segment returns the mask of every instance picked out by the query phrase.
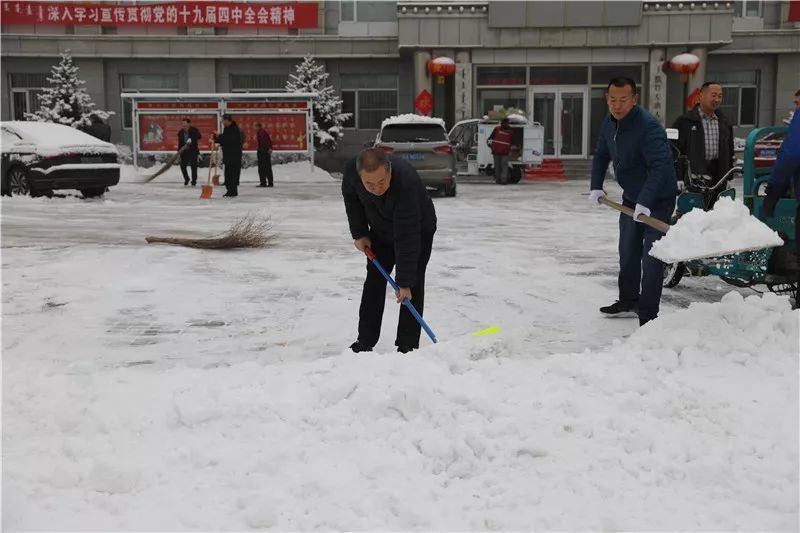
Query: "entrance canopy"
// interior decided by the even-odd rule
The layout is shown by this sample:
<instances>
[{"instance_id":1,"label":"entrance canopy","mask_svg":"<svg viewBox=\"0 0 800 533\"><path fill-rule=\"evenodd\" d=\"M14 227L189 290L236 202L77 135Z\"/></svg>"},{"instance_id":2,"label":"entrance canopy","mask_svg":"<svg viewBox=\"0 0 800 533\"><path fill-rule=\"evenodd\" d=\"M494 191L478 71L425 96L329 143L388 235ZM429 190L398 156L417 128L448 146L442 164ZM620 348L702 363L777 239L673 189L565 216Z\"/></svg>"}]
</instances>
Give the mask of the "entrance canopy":
<instances>
[{"instance_id":1,"label":"entrance canopy","mask_svg":"<svg viewBox=\"0 0 800 533\"><path fill-rule=\"evenodd\" d=\"M183 121L188 118L201 133L200 151L206 153L211 151L210 141L212 133L222 131L222 116L229 113L243 133L243 150L247 153L255 153L257 146L255 123L260 122L271 136L274 153L307 153L313 169L314 150L313 137L313 99L316 93L183 93L179 94L161 93L122 93L120 97L132 100L133 148L135 163L139 155L174 154L178 149L178 132L183 126Z\"/></svg>"}]
</instances>

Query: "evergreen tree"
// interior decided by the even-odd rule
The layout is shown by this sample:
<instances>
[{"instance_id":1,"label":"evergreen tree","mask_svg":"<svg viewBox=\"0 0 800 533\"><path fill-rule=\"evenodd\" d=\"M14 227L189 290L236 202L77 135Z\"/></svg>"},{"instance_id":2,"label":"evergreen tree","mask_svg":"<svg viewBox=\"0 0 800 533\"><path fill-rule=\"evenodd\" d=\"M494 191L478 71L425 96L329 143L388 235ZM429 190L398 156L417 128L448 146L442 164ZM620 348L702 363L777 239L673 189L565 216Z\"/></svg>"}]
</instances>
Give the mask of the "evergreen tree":
<instances>
[{"instance_id":1,"label":"evergreen tree","mask_svg":"<svg viewBox=\"0 0 800 533\"><path fill-rule=\"evenodd\" d=\"M95 115L104 120L114 113L95 109L95 105L84 87L86 82L78 78L78 67L73 64L71 53L67 51L61 54L61 60L59 64L52 67L51 74L47 79L51 83L38 98L40 106L38 112L25 114L25 119L42 122L54 122L80 129L88 127L91 123L91 115Z\"/></svg>"},{"instance_id":2,"label":"evergreen tree","mask_svg":"<svg viewBox=\"0 0 800 533\"><path fill-rule=\"evenodd\" d=\"M334 87L326 83L329 76L322 65L316 63L311 56L304 58L302 63L297 65L295 73L290 75L286 85L286 90L290 92L317 93L317 95L313 100L313 119L314 147L322 149L335 150L338 142L343 138L343 124L352 114L342 112L342 98L335 93Z\"/></svg>"}]
</instances>

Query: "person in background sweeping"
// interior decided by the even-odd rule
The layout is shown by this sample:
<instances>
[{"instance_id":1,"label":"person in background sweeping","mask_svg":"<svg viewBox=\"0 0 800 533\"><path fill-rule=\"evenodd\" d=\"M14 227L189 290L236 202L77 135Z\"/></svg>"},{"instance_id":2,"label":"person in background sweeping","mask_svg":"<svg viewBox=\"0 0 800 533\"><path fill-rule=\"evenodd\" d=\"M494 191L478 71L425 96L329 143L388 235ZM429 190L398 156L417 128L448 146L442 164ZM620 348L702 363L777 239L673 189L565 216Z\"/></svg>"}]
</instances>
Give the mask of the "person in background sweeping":
<instances>
[{"instance_id":1,"label":"person in background sweeping","mask_svg":"<svg viewBox=\"0 0 800 533\"><path fill-rule=\"evenodd\" d=\"M191 120L187 117L183 122L183 126L178 133L178 146L179 150L185 145L189 145L181 152L180 159L181 157L180 167L184 180L184 185L187 186L190 180L187 171L187 166L191 166L191 185L196 186L197 180L199 149L199 141L202 137L198 129L191 125Z\"/></svg>"},{"instance_id":2,"label":"person in background sweeping","mask_svg":"<svg viewBox=\"0 0 800 533\"><path fill-rule=\"evenodd\" d=\"M256 122L255 125L257 129L257 147L258 169L260 183L258 187L273 187L273 173L271 161L272 147L272 141L268 132L263 126L261 122Z\"/></svg>"},{"instance_id":3,"label":"person in background sweeping","mask_svg":"<svg viewBox=\"0 0 800 533\"><path fill-rule=\"evenodd\" d=\"M509 119L502 119L499 127L495 128L487 140L487 143L492 151L493 157L495 182L498 184L507 184L509 155L513 136L513 130L511 129Z\"/></svg>"},{"instance_id":4,"label":"person in background sweeping","mask_svg":"<svg viewBox=\"0 0 800 533\"><path fill-rule=\"evenodd\" d=\"M733 166L735 158L733 140L734 139L732 125L719 111L723 96L722 87L718 82L707 81L701 87L699 104L676 120L672 127L679 130L677 146L681 153L688 157L692 173L710 175L716 184ZM680 166L678 179L685 182L689 177L684 175L686 168ZM723 189L728 184L722 184Z\"/></svg>"},{"instance_id":5,"label":"person in background sweeping","mask_svg":"<svg viewBox=\"0 0 800 533\"><path fill-rule=\"evenodd\" d=\"M91 125L85 129L85 132L103 141L107 142L111 141L111 127L106 123L96 114L90 114Z\"/></svg>"},{"instance_id":6,"label":"person in background sweeping","mask_svg":"<svg viewBox=\"0 0 800 533\"><path fill-rule=\"evenodd\" d=\"M224 176L226 191L223 197L234 197L238 196L238 188L241 170L241 162L243 150L243 136L240 130L230 114L223 114L223 121L224 128L221 134L212 136L212 140L221 146L223 155Z\"/></svg>"},{"instance_id":7,"label":"person in background sweeping","mask_svg":"<svg viewBox=\"0 0 800 533\"><path fill-rule=\"evenodd\" d=\"M606 94L609 111L602 124L593 163L589 198L592 205L600 205L600 199L607 195L602 188L608 165L612 162L617 181L623 190L623 204L635 210L633 218L623 214L619 217L619 241L620 269L618 281L620 298L613 304L599 309L606 316L638 316L641 326L658 316L662 287L664 263L648 255L653 242L662 236L660 232L636 220L641 213L668 223L674 210L678 191L673 161L664 128L656 118L639 106L635 81L621 76L610 81Z\"/></svg>"},{"instance_id":8,"label":"person in background sweeping","mask_svg":"<svg viewBox=\"0 0 800 533\"><path fill-rule=\"evenodd\" d=\"M380 148L370 148L364 150L345 166L342 184L342 192L350 230L356 248L363 253L369 247L389 273L396 264L396 281L401 289L395 293L399 304L407 297L419 313L423 314L425 274L430 257L437 219L433 203L415 169L406 160L390 157ZM363 289L359 314L358 340L349 347L354 353L371 351L379 339L386 295L386 279L371 262L367 260L367 274ZM419 347L421 327L406 307L401 305L395 343L399 352L406 353Z\"/></svg>"},{"instance_id":9,"label":"person in background sweeping","mask_svg":"<svg viewBox=\"0 0 800 533\"><path fill-rule=\"evenodd\" d=\"M794 193L798 205L795 217L795 242L797 246L798 270L797 290L795 296L795 308L800 304L800 111L796 109L770 175L762 208L765 217L774 217L777 201L787 192L791 184L793 185Z\"/></svg>"}]
</instances>

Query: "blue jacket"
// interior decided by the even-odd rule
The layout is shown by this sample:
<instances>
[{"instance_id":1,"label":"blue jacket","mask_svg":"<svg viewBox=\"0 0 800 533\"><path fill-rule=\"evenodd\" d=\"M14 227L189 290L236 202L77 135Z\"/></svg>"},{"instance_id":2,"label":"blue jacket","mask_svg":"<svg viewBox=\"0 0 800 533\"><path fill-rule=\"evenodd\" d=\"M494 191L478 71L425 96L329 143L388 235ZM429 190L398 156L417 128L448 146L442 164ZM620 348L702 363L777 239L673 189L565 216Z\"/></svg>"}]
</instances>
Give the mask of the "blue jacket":
<instances>
[{"instance_id":1,"label":"blue jacket","mask_svg":"<svg viewBox=\"0 0 800 533\"><path fill-rule=\"evenodd\" d=\"M624 198L632 202L651 208L661 201L674 199L678 192L674 164L664 128L658 120L637 104L621 121L617 121L609 112L602 124L593 162L591 181L591 190L598 190L602 188L609 161L613 164L616 179L622 188Z\"/></svg>"},{"instance_id":2,"label":"blue jacket","mask_svg":"<svg viewBox=\"0 0 800 533\"><path fill-rule=\"evenodd\" d=\"M776 187L782 196L793 180L795 198L800 202L800 110L796 110L790 123L789 127L774 165L769 180L769 184Z\"/></svg>"}]
</instances>

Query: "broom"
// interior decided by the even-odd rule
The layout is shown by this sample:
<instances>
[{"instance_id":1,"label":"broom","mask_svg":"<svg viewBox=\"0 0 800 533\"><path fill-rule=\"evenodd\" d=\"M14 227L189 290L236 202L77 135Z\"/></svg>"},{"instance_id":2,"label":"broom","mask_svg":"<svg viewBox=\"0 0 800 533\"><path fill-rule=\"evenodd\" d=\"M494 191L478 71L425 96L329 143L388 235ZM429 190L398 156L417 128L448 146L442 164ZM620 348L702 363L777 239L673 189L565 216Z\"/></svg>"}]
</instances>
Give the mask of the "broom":
<instances>
[{"instance_id":1,"label":"broom","mask_svg":"<svg viewBox=\"0 0 800 533\"><path fill-rule=\"evenodd\" d=\"M141 179L140 183L148 183L156 178L161 175L174 165L174 164L181 155L187 148L190 145L184 144L162 167L162 168L152 175L148 177L146 176Z\"/></svg>"},{"instance_id":2,"label":"broom","mask_svg":"<svg viewBox=\"0 0 800 533\"><path fill-rule=\"evenodd\" d=\"M268 233L272 227L269 219L248 214L233 224L228 231L219 236L207 238L190 238L147 236L146 243L161 243L178 245L195 248L204 249L264 248L272 241L273 235Z\"/></svg>"}]
</instances>

